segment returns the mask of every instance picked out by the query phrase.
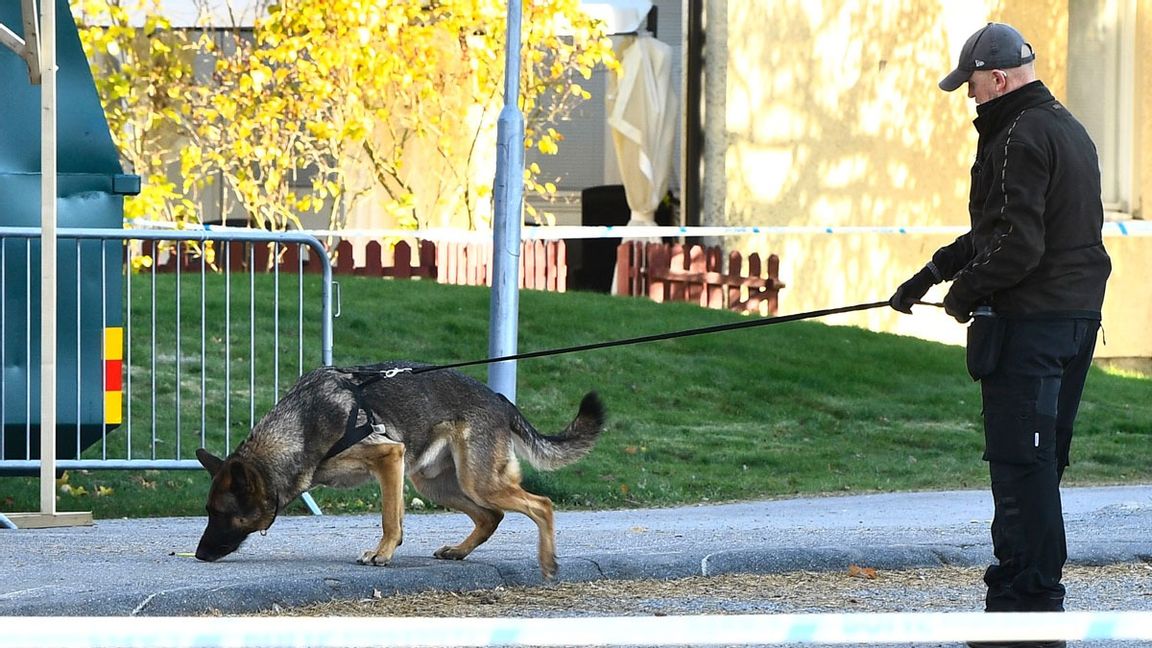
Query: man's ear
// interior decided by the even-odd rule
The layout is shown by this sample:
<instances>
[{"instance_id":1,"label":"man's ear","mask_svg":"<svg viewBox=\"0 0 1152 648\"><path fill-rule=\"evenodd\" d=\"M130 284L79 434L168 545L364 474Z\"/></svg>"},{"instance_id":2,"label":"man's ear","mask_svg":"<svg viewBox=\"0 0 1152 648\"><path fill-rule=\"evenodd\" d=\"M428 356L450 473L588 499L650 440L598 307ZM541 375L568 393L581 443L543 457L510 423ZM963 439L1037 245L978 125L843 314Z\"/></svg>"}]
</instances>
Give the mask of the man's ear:
<instances>
[{"instance_id":1,"label":"man's ear","mask_svg":"<svg viewBox=\"0 0 1152 648\"><path fill-rule=\"evenodd\" d=\"M212 476L216 475L223 463L223 460L204 449L202 448L196 450L196 456L201 464Z\"/></svg>"}]
</instances>

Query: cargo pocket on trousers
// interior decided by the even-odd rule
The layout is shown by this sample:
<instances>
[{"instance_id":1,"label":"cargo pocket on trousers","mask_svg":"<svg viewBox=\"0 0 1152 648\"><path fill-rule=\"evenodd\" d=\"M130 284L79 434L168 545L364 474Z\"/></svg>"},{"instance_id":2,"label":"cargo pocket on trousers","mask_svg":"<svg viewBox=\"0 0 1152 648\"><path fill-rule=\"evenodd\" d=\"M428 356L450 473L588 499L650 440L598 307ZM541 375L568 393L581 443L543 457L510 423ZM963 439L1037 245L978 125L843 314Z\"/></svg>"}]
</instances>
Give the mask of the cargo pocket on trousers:
<instances>
[{"instance_id":1,"label":"cargo pocket on trousers","mask_svg":"<svg viewBox=\"0 0 1152 648\"><path fill-rule=\"evenodd\" d=\"M993 398L986 402L984 411L985 450L983 459L990 462L1014 464L1031 464L1037 462L1041 443L1036 410L1037 401L1027 399L1007 397Z\"/></svg>"},{"instance_id":2,"label":"cargo pocket on trousers","mask_svg":"<svg viewBox=\"0 0 1152 648\"><path fill-rule=\"evenodd\" d=\"M967 332L966 355L966 365L969 373L974 381L978 381L994 372L999 363L1006 327L1006 321L1002 318L992 315L974 316L968 327Z\"/></svg>"}]
</instances>

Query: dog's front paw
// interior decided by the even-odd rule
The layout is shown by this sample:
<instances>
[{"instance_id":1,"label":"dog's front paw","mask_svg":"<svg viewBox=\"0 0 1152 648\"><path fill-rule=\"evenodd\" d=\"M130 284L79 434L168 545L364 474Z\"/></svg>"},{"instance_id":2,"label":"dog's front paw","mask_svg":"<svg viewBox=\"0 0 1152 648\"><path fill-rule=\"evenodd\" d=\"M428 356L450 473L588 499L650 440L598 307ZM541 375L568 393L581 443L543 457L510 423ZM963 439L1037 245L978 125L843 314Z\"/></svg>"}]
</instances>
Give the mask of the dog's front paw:
<instances>
[{"instance_id":1,"label":"dog's front paw","mask_svg":"<svg viewBox=\"0 0 1152 648\"><path fill-rule=\"evenodd\" d=\"M433 554L434 558L449 560L463 560L470 552L465 551L456 546L447 545L447 546L442 547Z\"/></svg>"},{"instance_id":2,"label":"dog's front paw","mask_svg":"<svg viewBox=\"0 0 1152 648\"><path fill-rule=\"evenodd\" d=\"M386 555L375 550L366 550L357 561L359 564L373 566L385 566L389 564L391 560L391 555Z\"/></svg>"}]
</instances>

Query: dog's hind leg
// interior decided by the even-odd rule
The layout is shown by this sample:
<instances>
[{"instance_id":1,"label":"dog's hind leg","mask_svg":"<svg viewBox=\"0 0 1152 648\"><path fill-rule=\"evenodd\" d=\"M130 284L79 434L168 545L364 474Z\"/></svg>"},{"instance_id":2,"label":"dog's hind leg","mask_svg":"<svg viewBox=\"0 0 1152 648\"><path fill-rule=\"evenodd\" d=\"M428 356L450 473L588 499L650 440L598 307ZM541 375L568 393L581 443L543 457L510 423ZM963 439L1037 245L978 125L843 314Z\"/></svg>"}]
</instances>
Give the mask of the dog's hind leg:
<instances>
[{"instance_id":1,"label":"dog's hind leg","mask_svg":"<svg viewBox=\"0 0 1152 648\"><path fill-rule=\"evenodd\" d=\"M510 431L481 428L478 433L466 421L449 421L437 426L438 438L446 439L451 449L451 462L434 463L432 458L418 457L409 476L417 490L440 504L467 513L475 525L473 531L459 545L443 547L434 554L437 558L461 560L491 536L507 511L521 512L534 521L539 531L538 549L541 572L546 580L553 578L557 570L554 542L553 507L550 499L526 492L520 486L521 473L510 441ZM429 470L434 464L437 470Z\"/></svg>"},{"instance_id":2,"label":"dog's hind leg","mask_svg":"<svg viewBox=\"0 0 1152 648\"><path fill-rule=\"evenodd\" d=\"M442 506L465 513L474 522L474 530L458 545L445 545L433 553L434 557L442 559L461 560L468 556L475 548L489 539L503 519L504 515L503 511L484 507L476 503L461 491L453 471L439 475L434 479L422 479L416 475L411 476L415 489Z\"/></svg>"},{"instance_id":3,"label":"dog's hind leg","mask_svg":"<svg viewBox=\"0 0 1152 648\"><path fill-rule=\"evenodd\" d=\"M533 494L524 490L517 484L506 484L494 491L477 493L477 499L489 506L497 507L505 511L514 511L522 513L529 517L538 526L538 555L542 575L545 580L551 580L556 574L558 569L555 554L553 508L551 500L546 497Z\"/></svg>"},{"instance_id":4,"label":"dog's hind leg","mask_svg":"<svg viewBox=\"0 0 1152 648\"><path fill-rule=\"evenodd\" d=\"M365 551L357 561L361 564L382 566L389 564L396 548L402 543L404 503L403 499L404 477L404 445L389 443L376 446L377 452L370 462L370 470L376 477L380 487L382 536L376 548Z\"/></svg>"},{"instance_id":5,"label":"dog's hind leg","mask_svg":"<svg viewBox=\"0 0 1152 648\"><path fill-rule=\"evenodd\" d=\"M453 457L459 489L474 506L487 510L514 511L528 516L538 527L538 553L541 572L545 580L551 580L558 570L555 555L553 509L551 500L525 491L520 485L521 475L518 461L510 451L512 446L492 440L511 437L495 428L487 434L476 434L465 425L459 425L453 439ZM470 539L482 530L479 524ZM488 438L489 442L484 444L479 440ZM467 547L467 539L460 547Z\"/></svg>"}]
</instances>

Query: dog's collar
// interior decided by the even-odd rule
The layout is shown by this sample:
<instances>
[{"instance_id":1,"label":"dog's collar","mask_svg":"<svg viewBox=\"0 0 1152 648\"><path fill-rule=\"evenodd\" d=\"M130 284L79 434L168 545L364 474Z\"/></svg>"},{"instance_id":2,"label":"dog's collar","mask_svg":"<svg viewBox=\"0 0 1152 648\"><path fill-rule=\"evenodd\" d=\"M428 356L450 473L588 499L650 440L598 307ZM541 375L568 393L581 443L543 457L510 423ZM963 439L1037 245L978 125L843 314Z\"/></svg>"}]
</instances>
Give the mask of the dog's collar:
<instances>
[{"instance_id":1,"label":"dog's collar","mask_svg":"<svg viewBox=\"0 0 1152 648\"><path fill-rule=\"evenodd\" d=\"M276 504L273 517L267 526L259 530L260 536L266 536L270 528L278 517L282 507L278 491L273 491L273 497Z\"/></svg>"}]
</instances>

